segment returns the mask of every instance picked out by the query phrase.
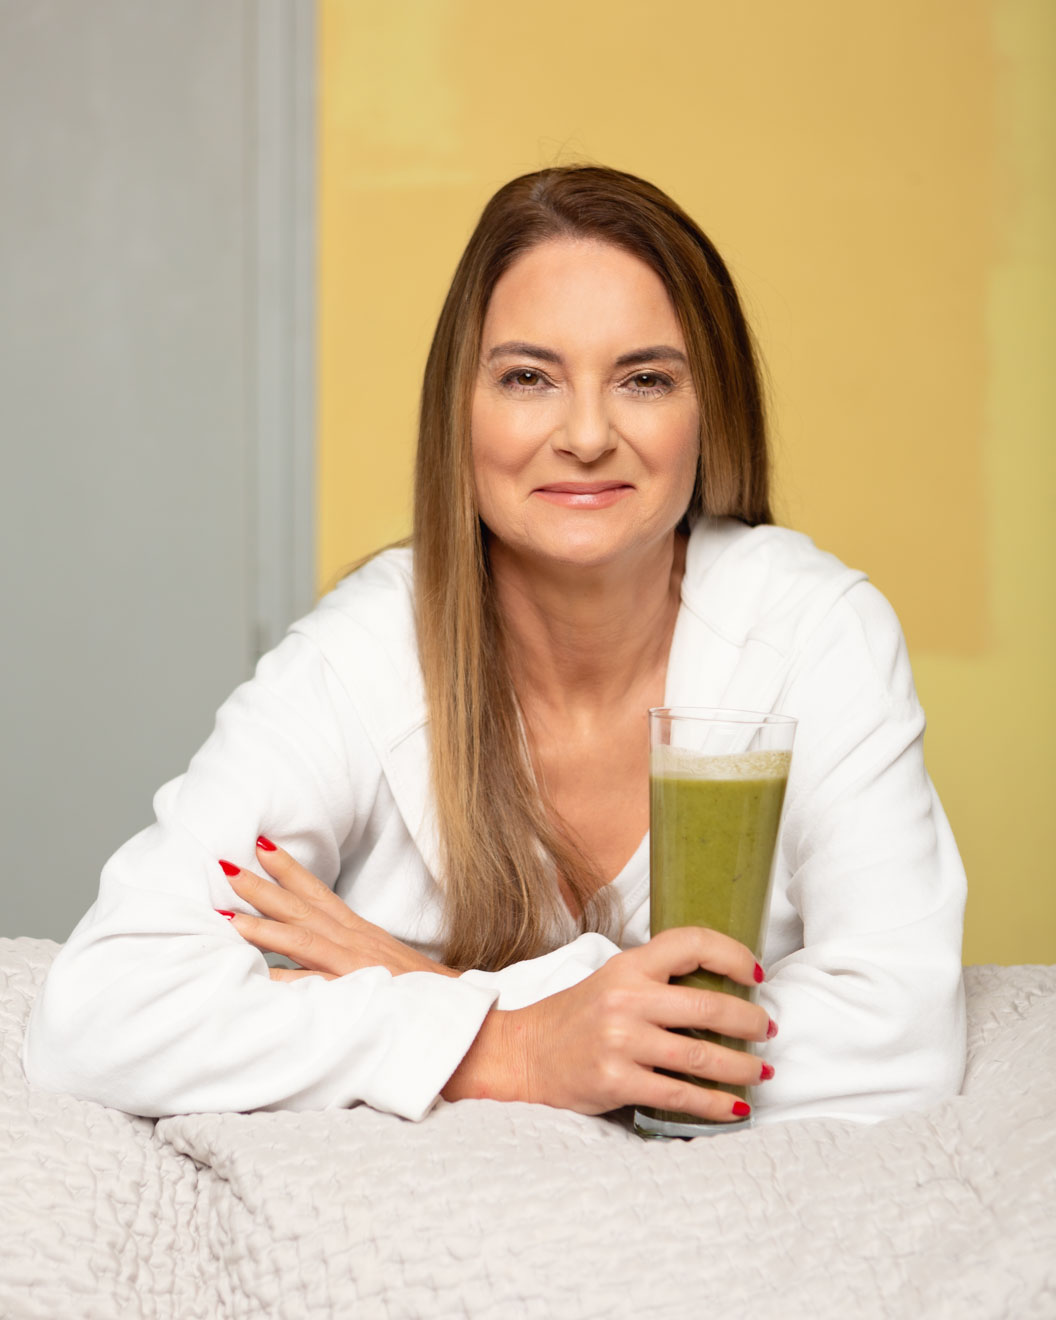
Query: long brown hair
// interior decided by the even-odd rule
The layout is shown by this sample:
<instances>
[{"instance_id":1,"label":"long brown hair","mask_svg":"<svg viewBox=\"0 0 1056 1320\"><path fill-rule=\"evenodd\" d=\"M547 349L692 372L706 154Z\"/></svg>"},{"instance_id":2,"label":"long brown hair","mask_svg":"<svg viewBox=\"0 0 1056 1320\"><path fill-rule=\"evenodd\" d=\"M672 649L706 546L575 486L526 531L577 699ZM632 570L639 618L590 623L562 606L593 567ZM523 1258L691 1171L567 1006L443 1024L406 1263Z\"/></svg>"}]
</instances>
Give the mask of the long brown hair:
<instances>
[{"instance_id":1,"label":"long brown hair","mask_svg":"<svg viewBox=\"0 0 1056 1320\"><path fill-rule=\"evenodd\" d=\"M555 237L591 238L619 246L645 262L663 281L682 328L701 417L700 465L688 515L732 516L752 525L771 522L765 414L754 345L729 272L712 244L686 213L654 185L626 173L592 165L545 169L510 181L490 199L458 265L434 335L423 382L416 467L413 540L418 643L430 720L432 781L443 860L446 930L445 961L453 967L497 968L544 951L547 928L560 908L557 877L561 875L581 913L581 929L609 929L616 914L591 861L544 800L535 781L504 650L502 621L491 589L486 536L476 509L469 423L485 315L496 281L526 250Z\"/></svg>"}]
</instances>

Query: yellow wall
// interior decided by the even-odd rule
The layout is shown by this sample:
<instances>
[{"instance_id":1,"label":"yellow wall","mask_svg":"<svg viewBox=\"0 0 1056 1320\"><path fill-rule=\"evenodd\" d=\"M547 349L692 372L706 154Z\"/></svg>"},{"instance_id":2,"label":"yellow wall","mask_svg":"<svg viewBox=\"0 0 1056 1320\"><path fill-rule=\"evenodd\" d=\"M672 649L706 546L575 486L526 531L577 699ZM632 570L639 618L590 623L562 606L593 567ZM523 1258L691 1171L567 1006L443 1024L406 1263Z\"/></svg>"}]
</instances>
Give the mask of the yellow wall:
<instances>
[{"instance_id":1,"label":"yellow wall","mask_svg":"<svg viewBox=\"0 0 1056 1320\"><path fill-rule=\"evenodd\" d=\"M418 385L433 324L455 262L485 200L508 177L547 164L588 158L647 176L673 194L702 224L731 264L760 339L771 380L779 517L869 573L901 613L929 720L928 761L961 845L970 879L965 961L1056 961L1056 884L1046 822L1056 783L1045 725L1055 718L1056 596L1048 581L1056 544L1049 507L1053 495L1054 179L1056 8L1047 0L896 0L851 7L824 0L675 0L652 11L631 0L540 0L522 12L477 0L320 0L319 584L329 585L342 565L409 530L409 496Z\"/></svg>"}]
</instances>

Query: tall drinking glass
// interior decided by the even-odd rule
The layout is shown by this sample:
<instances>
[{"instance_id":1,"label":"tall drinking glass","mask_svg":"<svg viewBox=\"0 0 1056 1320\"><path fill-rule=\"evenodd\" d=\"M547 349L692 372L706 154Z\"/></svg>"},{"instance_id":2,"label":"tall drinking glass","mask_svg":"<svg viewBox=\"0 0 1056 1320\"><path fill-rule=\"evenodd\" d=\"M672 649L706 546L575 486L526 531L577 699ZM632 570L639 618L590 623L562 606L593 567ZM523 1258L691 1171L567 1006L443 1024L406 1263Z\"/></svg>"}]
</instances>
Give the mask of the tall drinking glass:
<instances>
[{"instance_id":1,"label":"tall drinking glass","mask_svg":"<svg viewBox=\"0 0 1056 1320\"><path fill-rule=\"evenodd\" d=\"M778 832L797 721L781 715L708 708L679 707L650 709L650 855L651 935L676 927L701 925L726 933L751 948L758 959L767 908ZM647 1137L689 1137L741 1130L751 1125L751 1117L735 1123L710 1122L684 1112L640 1108L635 1111L635 1131ZM675 983L750 998L751 990L720 975L703 970L675 979ZM702 1030L686 1029L680 1033L743 1051L745 1041ZM746 1098L746 1088L684 1076L685 1080Z\"/></svg>"}]
</instances>

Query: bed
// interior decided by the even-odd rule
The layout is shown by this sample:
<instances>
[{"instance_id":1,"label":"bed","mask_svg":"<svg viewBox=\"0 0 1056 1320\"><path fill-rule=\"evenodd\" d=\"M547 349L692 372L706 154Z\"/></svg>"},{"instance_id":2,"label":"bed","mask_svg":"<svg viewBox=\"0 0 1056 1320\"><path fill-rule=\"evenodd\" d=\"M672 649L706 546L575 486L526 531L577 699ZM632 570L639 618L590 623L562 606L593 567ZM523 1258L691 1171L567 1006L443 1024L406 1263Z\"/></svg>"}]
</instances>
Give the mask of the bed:
<instances>
[{"instance_id":1,"label":"bed","mask_svg":"<svg viewBox=\"0 0 1056 1320\"><path fill-rule=\"evenodd\" d=\"M636 1138L623 1115L594 1119L526 1104L440 1103L420 1125L362 1108L314 1113L197 1114L152 1121L26 1086L19 1048L31 1002L58 945L24 938L0 940L0 1315L6 1320L139 1317L203 1318L478 1317L496 1320L724 1315L744 1320L931 1317L1051 1320L1056 1316L1056 967L968 968L969 1064L963 1094L931 1110L869 1126L817 1119L691 1142L652 1143Z\"/></svg>"}]
</instances>

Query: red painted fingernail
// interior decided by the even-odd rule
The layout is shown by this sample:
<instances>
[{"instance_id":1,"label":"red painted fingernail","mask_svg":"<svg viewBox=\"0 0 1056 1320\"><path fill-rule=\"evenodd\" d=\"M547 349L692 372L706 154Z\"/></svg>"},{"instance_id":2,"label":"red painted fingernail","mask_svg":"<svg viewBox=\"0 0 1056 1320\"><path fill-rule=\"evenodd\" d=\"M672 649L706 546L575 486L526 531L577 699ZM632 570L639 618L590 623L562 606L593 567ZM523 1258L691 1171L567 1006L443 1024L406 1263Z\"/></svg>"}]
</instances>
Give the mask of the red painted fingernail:
<instances>
[{"instance_id":1,"label":"red painted fingernail","mask_svg":"<svg viewBox=\"0 0 1056 1320\"><path fill-rule=\"evenodd\" d=\"M261 835L256 840L257 847L265 851L275 851L277 846L265 836Z\"/></svg>"},{"instance_id":2,"label":"red painted fingernail","mask_svg":"<svg viewBox=\"0 0 1056 1320\"><path fill-rule=\"evenodd\" d=\"M236 914L232 911L215 909L216 913L229 920L233 920Z\"/></svg>"},{"instance_id":3,"label":"red painted fingernail","mask_svg":"<svg viewBox=\"0 0 1056 1320\"><path fill-rule=\"evenodd\" d=\"M768 1027L766 1035L767 1039L772 1039L778 1032L777 1024L770 1018L768 1021Z\"/></svg>"},{"instance_id":4,"label":"red painted fingernail","mask_svg":"<svg viewBox=\"0 0 1056 1320\"><path fill-rule=\"evenodd\" d=\"M751 1108L749 1104L740 1100L736 1100L733 1105L732 1110L733 1115L739 1117L743 1117L750 1114Z\"/></svg>"},{"instance_id":5,"label":"red painted fingernail","mask_svg":"<svg viewBox=\"0 0 1056 1320\"><path fill-rule=\"evenodd\" d=\"M240 873L241 868L227 860L220 859L219 864L227 877L232 877Z\"/></svg>"},{"instance_id":6,"label":"red painted fingernail","mask_svg":"<svg viewBox=\"0 0 1056 1320\"><path fill-rule=\"evenodd\" d=\"M762 983L766 977L763 969L759 963L756 963L754 967L754 979L756 983Z\"/></svg>"},{"instance_id":7,"label":"red painted fingernail","mask_svg":"<svg viewBox=\"0 0 1056 1320\"><path fill-rule=\"evenodd\" d=\"M770 1065L764 1062L761 1066L760 1080L763 1081L771 1079L774 1075L774 1068Z\"/></svg>"}]
</instances>

